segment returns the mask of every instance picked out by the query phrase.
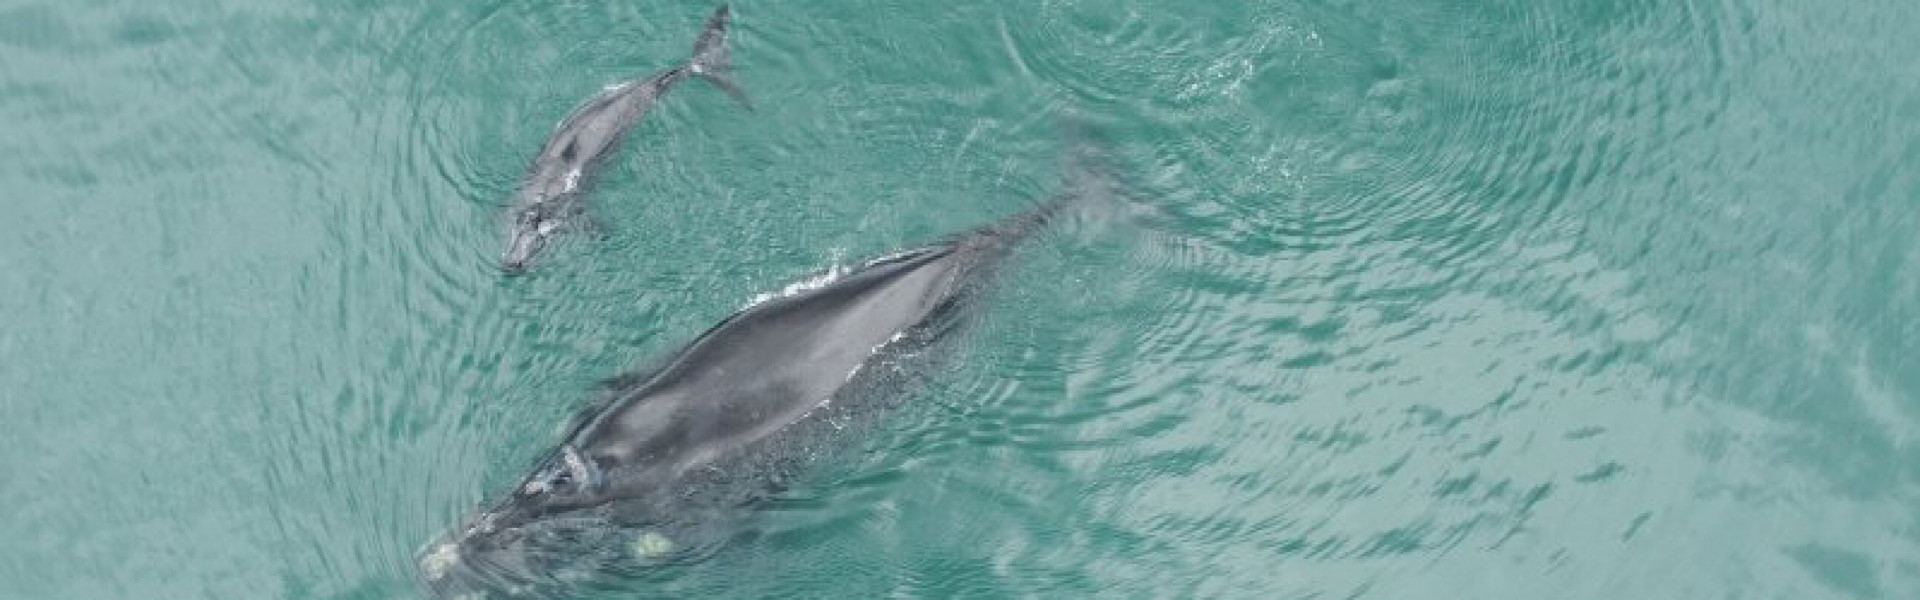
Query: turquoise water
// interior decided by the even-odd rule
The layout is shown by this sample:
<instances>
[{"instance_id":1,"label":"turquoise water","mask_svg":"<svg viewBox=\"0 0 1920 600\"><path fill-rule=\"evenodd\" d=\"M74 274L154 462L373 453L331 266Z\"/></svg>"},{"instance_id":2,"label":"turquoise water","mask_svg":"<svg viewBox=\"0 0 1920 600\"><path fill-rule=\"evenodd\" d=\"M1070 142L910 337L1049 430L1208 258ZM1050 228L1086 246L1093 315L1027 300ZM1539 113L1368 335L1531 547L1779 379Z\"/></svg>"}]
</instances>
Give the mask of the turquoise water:
<instances>
[{"instance_id":1,"label":"turquoise water","mask_svg":"<svg viewBox=\"0 0 1920 600\"><path fill-rule=\"evenodd\" d=\"M792 598L1920 598L1920 80L1920 5L1909 0L1664 2L1015 3L954 9L925 3L739 3L733 45L739 80L759 104L751 113L699 83L676 89L611 162L592 199L600 233L570 240L524 277L501 276L498 208L555 121L600 87L681 61L710 4L652 2L3 1L0 8L0 507L0 599L415 598L413 553L546 450L592 383L674 347L760 294L804 275L1020 211L1056 187L1054 113L1076 110L1105 132L1143 203L1066 222L1023 253L949 364L887 421L762 512L727 551L632 582L612 597Z\"/></svg>"}]
</instances>

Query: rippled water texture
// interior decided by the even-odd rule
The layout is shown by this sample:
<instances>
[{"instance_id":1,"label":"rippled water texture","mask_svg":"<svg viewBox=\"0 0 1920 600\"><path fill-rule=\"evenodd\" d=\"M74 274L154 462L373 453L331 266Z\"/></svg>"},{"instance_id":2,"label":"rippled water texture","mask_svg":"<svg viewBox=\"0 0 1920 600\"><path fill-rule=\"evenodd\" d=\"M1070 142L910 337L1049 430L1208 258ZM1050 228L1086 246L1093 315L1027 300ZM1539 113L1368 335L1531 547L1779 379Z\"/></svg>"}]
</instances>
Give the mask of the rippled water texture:
<instances>
[{"instance_id":1,"label":"rippled water texture","mask_svg":"<svg viewBox=\"0 0 1920 600\"><path fill-rule=\"evenodd\" d=\"M612 597L787 598L1920 598L1920 76L1920 5L1910 0L1666 2L1003 3L962 9L927 3L739 3L733 52L756 112L701 84L675 89L610 162L592 197L596 231L562 244L526 277L498 274L499 208L553 124L586 95L683 59L709 4L648 2L5 1L0 12L0 507L0 598L416 598L412 554L482 498L524 472L594 382L671 349L753 298L813 272L1011 214L1057 189L1055 112L1078 111L1106 133L1140 201L1072 219L1023 252L945 370L902 395L906 406L748 522L723 552L656 572Z\"/></svg>"}]
</instances>

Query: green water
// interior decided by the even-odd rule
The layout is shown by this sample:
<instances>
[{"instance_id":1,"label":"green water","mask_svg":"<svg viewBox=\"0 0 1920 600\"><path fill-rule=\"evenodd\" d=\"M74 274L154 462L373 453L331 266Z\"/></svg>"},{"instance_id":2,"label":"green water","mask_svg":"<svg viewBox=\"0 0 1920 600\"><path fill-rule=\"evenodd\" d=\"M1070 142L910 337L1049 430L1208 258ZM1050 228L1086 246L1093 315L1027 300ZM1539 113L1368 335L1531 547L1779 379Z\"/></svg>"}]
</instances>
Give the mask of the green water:
<instances>
[{"instance_id":1,"label":"green water","mask_svg":"<svg viewBox=\"0 0 1920 600\"><path fill-rule=\"evenodd\" d=\"M658 572L607 597L772 598L1920 598L1920 143L1920 5L1909 0L1604 2L1010 2L964 9L925 3L738 3L733 49L753 113L699 83L674 90L610 164L592 199L602 231L559 246L527 277L501 276L499 206L556 120L600 87L681 61L710 4L650 2L2 1L0 15L0 599L415 599L414 552L524 470L594 383L688 339L755 296L817 270L953 232L1029 206L1056 187L1054 112L1076 110L1104 131L1143 204L1067 221L1022 253L952 360L894 416L759 514L725 552Z\"/></svg>"}]
</instances>

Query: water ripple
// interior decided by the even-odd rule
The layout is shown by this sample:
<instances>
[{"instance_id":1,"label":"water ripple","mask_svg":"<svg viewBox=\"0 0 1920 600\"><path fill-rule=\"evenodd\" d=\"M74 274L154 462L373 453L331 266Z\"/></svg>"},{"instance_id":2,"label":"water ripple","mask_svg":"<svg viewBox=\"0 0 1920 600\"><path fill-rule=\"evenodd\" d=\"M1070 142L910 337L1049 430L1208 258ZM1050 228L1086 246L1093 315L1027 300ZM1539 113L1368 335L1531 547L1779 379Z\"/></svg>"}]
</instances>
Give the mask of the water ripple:
<instances>
[{"instance_id":1,"label":"water ripple","mask_svg":"<svg viewBox=\"0 0 1920 600\"><path fill-rule=\"evenodd\" d=\"M588 592L588 597L1355 597L1658 596L1682 587L1713 596L1908 597L1920 584L1912 502L1920 485L1913 307L1920 304L1918 81L1905 75L1920 14L1910 2L1355 3L1347 1L1135 6L1089 0L998 6L737 7L735 59L754 112L697 83L675 89L608 163L591 199L602 232L569 239L544 268L513 278L496 272L500 208L553 124L587 94L683 60L706 8L657 2L454 3L372 6L200 0L164 6L22 2L0 9L0 180L16 199L0 234L0 426L1 536L25 542L0 558L0 579L30 597L409 598L417 548L529 465L594 384L683 343L754 296L826 267L934 238L1026 207L1058 189L1056 113L1078 113L1102 130L1133 193L1068 220L1021 251L965 336L885 400L897 409L807 451L816 468L687 559Z\"/></svg>"}]
</instances>

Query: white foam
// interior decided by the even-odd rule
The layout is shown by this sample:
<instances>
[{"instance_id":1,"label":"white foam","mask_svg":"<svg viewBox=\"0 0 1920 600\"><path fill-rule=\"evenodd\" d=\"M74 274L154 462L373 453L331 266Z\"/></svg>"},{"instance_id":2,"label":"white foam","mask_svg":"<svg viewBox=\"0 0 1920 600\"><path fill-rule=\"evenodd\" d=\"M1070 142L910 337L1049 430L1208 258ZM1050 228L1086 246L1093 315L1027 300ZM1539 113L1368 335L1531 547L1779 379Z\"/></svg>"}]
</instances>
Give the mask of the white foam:
<instances>
[{"instance_id":1,"label":"white foam","mask_svg":"<svg viewBox=\"0 0 1920 600\"><path fill-rule=\"evenodd\" d=\"M904 331L896 331L886 340L872 347L869 352L867 359L877 355L886 347L898 341L904 337ZM850 381L859 373L863 370L867 363L865 359L858 363L846 374L845 381ZM825 406L829 400L822 400L820 406Z\"/></svg>"},{"instance_id":2,"label":"white foam","mask_svg":"<svg viewBox=\"0 0 1920 600\"><path fill-rule=\"evenodd\" d=\"M919 252L920 248L903 250L883 255L869 260L863 263L863 266L870 266L902 257L915 252Z\"/></svg>"},{"instance_id":3,"label":"white foam","mask_svg":"<svg viewBox=\"0 0 1920 600\"><path fill-rule=\"evenodd\" d=\"M449 542L440 544L420 559L421 572L431 581L437 581L445 577L453 566L459 559L458 550L454 543Z\"/></svg>"},{"instance_id":4,"label":"white foam","mask_svg":"<svg viewBox=\"0 0 1920 600\"><path fill-rule=\"evenodd\" d=\"M827 286L837 281L848 273L849 269L841 265L838 256L840 252L836 250L834 263L827 271L815 276L788 284L779 290L759 293L752 297L742 308L748 308L774 299L788 297Z\"/></svg>"}]
</instances>

